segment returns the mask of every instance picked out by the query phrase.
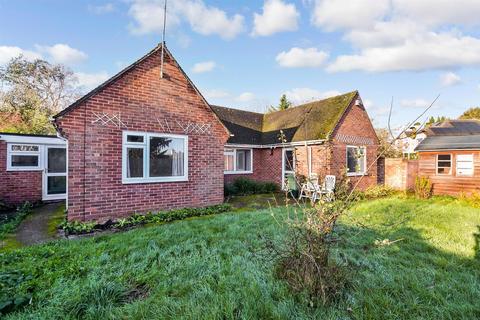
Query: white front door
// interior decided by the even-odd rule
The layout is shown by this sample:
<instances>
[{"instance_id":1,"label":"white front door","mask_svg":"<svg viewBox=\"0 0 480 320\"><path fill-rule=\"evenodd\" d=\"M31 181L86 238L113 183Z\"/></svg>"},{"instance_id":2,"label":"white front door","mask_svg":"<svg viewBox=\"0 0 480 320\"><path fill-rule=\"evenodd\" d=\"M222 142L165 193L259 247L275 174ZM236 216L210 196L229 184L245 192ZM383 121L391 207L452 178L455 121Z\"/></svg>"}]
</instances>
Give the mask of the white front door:
<instances>
[{"instance_id":1,"label":"white front door","mask_svg":"<svg viewBox=\"0 0 480 320\"><path fill-rule=\"evenodd\" d=\"M294 179L295 175L295 153L293 148L284 148L282 154L282 189L286 189L289 187L292 182L292 176Z\"/></svg>"},{"instance_id":2,"label":"white front door","mask_svg":"<svg viewBox=\"0 0 480 320\"><path fill-rule=\"evenodd\" d=\"M43 200L53 200L66 199L67 191L67 160L66 147L58 146L45 146L45 156L43 180Z\"/></svg>"}]
</instances>

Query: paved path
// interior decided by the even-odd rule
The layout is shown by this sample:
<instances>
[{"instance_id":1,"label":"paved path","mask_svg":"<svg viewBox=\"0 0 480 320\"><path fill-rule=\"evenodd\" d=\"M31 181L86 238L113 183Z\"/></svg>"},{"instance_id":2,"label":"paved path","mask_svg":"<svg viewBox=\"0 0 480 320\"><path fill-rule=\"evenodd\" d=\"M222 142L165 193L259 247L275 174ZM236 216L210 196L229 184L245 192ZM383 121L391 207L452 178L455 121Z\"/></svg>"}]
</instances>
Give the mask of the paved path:
<instances>
[{"instance_id":1,"label":"paved path","mask_svg":"<svg viewBox=\"0 0 480 320\"><path fill-rule=\"evenodd\" d=\"M21 245L26 246L40 243L45 242L51 240L55 238L53 235L49 234L48 229L49 222L53 217L58 208L63 205L63 202L57 202L55 203L50 203L37 208L33 208L33 213L28 216L19 226L16 232L16 239Z\"/></svg>"}]
</instances>

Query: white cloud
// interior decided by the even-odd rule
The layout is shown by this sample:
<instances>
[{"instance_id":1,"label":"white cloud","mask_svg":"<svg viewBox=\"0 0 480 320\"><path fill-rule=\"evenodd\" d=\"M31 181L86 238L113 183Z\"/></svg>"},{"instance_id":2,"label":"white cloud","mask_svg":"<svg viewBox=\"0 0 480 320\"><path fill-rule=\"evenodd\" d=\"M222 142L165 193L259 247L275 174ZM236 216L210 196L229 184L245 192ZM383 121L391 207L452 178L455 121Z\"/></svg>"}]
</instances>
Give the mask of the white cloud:
<instances>
[{"instance_id":1,"label":"white cloud","mask_svg":"<svg viewBox=\"0 0 480 320\"><path fill-rule=\"evenodd\" d=\"M263 7L263 14L254 13L254 27L252 33L253 36L268 36L278 32L293 31L298 29L298 19L300 15L294 4L288 4L280 0L266 0Z\"/></svg>"},{"instance_id":2,"label":"white cloud","mask_svg":"<svg viewBox=\"0 0 480 320\"><path fill-rule=\"evenodd\" d=\"M312 16L312 21L314 25L325 28L325 30L330 31L347 28L362 28L370 26L377 19L382 17L388 10L390 1L388 0L316 0Z\"/></svg>"},{"instance_id":3,"label":"white cloud","mask_svg":"<svg viewBox=\"0 0 480 320\"><path fill-rule=\"evenodd\" d=\"M206 98L209 99L224 99L230 97L230 94L226 91L215 89L211 89L213 90L207 90L203 91Z\"/></svg>"},{"instance_id":4,"label":"white cloud","mask_svg":"<svg viewBox=\"0 0 480 320\"><path fill-rule=\"evenodd\" d=\"M95 6L97 5L88 5L88 10L93 13L96 14L101 15L99 14L104 14L112 12L115 10L115 6L111 3L104 3L106 4Z\"/></svg>"},{"instance_id":5,"label":"white cloud","mask_svg":"<svg viewBox=\"0 0 480 320\"><path fill-rule=\"evenodd\" d=\"M276 56L276 60L279 65L283 67L293 68L302 67L318 67L322 66L328 57L328 52L320 51L316 48L308 48L304 49L295 47L288 51L284 51L280 53Z\"/></svg>"},{"instance_id":6,"label":"white cloud","mask_svg":"<svg viewBox=\"0 0 480 320\"><path fill-rule=\"evenodd\" d=\"M29 60L41 59L42 55L39 53L33 51L25 50L21 48L14 46L0 46L0 65L8 63L10 60L21 55L26 59Z\"/></svg>"},{"instance_id":7,"label":"white cloud","mask_svg":"<svg viewBox=\"0 0 480 320\"><path fill-rule=\"evenodd\" d=\"M418 99L405 99L400 101L400 105L403 107L404 107L425 108L430 105L431 102L421 98L416 98Z\"/></svg>"},{"instance_id":8,"label":"white cloud","mask_svg":"<svg viewBox=\"0 0 480 320\"><path fill-rule=\"evenodd\" d=\"M36 47L38 51L46 53L49 55L51 61L55 63L65 64L69 65L78 63L87 59L89 57L85 53L77 49L73 48L66 44L56 44L52 46L43 46L37 45Z\"/></svg>"},{"instance_id":9,"label":"white cloud","mask_svg":"<svg viewBox=\"0 0 480 320\"><path fill-rule=\"evenodd\" d=\"M434 69L449 68L455 67L461 65L475 65L480 64L480 39L468 36L463 36L458 34L429 32L427 33L413 34L401 44L383 47L369 47L361 50L360 54L346 55L338 56L334 62L326 69L331 72L358 70L373 72Z\"/></svg>"},{"instance_id":10,"label":"white cloud","mask_svg":"<svg viewBox=\"0 0 480 320\"><path fill-rule=\"evenodd\" d=\"M244 16L237 14L229 17L226 12L216 7L208 6L201 0L177 0L170 3L167 16L167 28L173 28L177 27L183 22L187 22L194 32L204 35L218 35L224 39L232 39L244 31ZM136 24L130 25L130 30L135 34L161 33L163 26L163 0L134 0L128 12L133 18Z\"/></svg>"},{"instance_id":11,"label":"white cloud","mask_svg":"<svg viewBox=\"0 0 480 320\"><path fill-rule=\"evenodd\" d=\"M305 103L311 101L323 99L338 95L341 93L339 91L333 90L322 92L318 90L310 88L294 88L285 92L288 99L295 105Z\"/></svg>"},{"instance_id":12,"label":"white cloud","mask_svg":"<svg viewBox=\"0 0 480 320\"><path fill-rule=\"evenodd\" d=\"M90 90L94 88L102 83L108 79L109 79L109 76L107 72L103 71L102 72L94 73L90 73L76 72L75 75L77 79L78 83L79 86L86 90Z\"/></svg>"},{"instance_id":13,"label":"white cloud","mask_svg":"<svg viewBox=\"0 0 480 320\"><path fill-rule=\"evenodd\" d=\"M442 86L452 86L457 84L461 82L461 77L456 74L452 72L448 72L441 75L440 79Z\"/></svg>"},{"instance_id":14,"label":"white cloud","mask_svg":"<svg viewBox=\"0 0 480 320\"><path fill-rule=\"evenodd\" d=\"M203 73L212 71L216 67L216 63L213 61L208 61L204 62L195 63L192 69L192 72L197 73Z\"/></svg>"},{"instance_id":15,"label":"white cloud","mask_svg":"<svg viewBox=\"0 0 480 320\"><path fill-rule=\"evenodd\" d=\"M442 0L316 0L312 16L313 23L318 27L326 31L340 30L343 34L343 39L349 42L353 48L353 52L340 55L328 66L327 70L333 72L359 70L371 72L381 72L411 70L445 69L462 66L480 65L480 38L464 33L473 30L462 26L470 27L480 25L480 21L477 16L480 9L480 0L460 0L456 1Z\"/></svg>"},{"instance_id":16,"label":"white cloud","mask_svg":"<svg viewBox=\"0 0 480 320\"><path fill-rule=\"evenodd\" d=\"M256 97L255 94L254 94L250 92L245 92L236 97L236 101L245 103L246 102L250 102L254 100L255 100Z\"/></svg>"},{"instance_id":17,"label":"white cloud","mask_svg":"<svg viewBox=\"0 0 480 320\"><path fill-rule=\"evenodd\" d=\"M478 12L480 12L480 1L476 0L401 0L393 0L394 6L397 12L397 14L404 15L414 20L420 20L424 23L435 25L446 24L456 24L479 25Z\"/></svg>"}]
</instances>

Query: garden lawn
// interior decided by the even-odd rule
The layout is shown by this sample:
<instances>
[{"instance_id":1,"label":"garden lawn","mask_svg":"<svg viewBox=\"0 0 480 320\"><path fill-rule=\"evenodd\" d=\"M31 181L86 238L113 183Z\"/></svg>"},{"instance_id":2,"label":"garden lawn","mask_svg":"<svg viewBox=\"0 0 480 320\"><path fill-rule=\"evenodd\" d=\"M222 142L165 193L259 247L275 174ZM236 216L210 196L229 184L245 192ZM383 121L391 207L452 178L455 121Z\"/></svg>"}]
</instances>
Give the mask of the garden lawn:
<instances>
[{"instance_id":1,"label":"garden lawn","mask_svg":"<svg viewBox=\"0 0 480 320\"><path fill-rule=\"evenodd\" d=\"M224 214L138 229L123 233L73 241L64 240L18 250L0 255L0 276L18 271L27 277L11 294L21 295L29 287L34 293L31 305L16 313L9 313L6 319L106 319L110 318L155 319L370 319L467 319L480 318L480 255L479 242L480 211L452 199L440 198L426 200L392 197L357 204L350 215L343 217L339 225L338 236L342 238L335 249L335 256L351 270L352 285L341 302L325 307L311 307L304 295L291 292L284 282L275 279L271 263L258 258L257 252L262 246L261 236L268 236L280 240L284 235L284 230L272 217L268 210ZM285 217L285 208L273 209L277 220Z\"/></svg>"}]
</instances>

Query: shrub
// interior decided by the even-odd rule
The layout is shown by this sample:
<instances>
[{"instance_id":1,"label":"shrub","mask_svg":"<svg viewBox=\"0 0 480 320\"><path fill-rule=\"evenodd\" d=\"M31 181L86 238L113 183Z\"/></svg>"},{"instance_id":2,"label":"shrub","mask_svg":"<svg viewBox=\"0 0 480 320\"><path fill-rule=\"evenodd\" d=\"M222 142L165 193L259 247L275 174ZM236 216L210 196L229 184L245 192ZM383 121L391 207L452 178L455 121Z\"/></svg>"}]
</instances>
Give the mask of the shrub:
<instances>
[{"instance_id":1,"label":"shrub","mask_svg":"<svg viewBox=\"0 0 480 320\"><path fill-rule=\"evenodd\" d=\"M431 197L432 195L432 189L433 187L431 181L426 177L416 177L415 182L415 194L417 198L423 199L427 199Z\"/></svg>"},{"instance_id":2,"label":"shrub","mask_svg":"<svg viewBox=\"0 0 480 320\"><path fill-rule=\"evenodd\" d=\"M16 214L9 216L8 220L7 220L0 224L0 240L5 238L4 237L8 234L14 232L15 230L18 226L25 218L27 216L32 212L32 206L29 202L25 202L24 204L17 208Z\"/></svg>"},{"instance_id":3,"label":"shrub","mask_svg":"<svg viewBox=\"0 0 480 320\"><path fill-rule=\"evenodd\" d=\"M459 199L464 202L471 206L476 208L480 208L480 193L476 191L473 192L469 194L463 192L459 194Z\"/></svg>"},{"instance_id":4,"label":"shrub","mask_svg":"<svg viewBox=\"0 0 480 320\"><path fill-rule=\"evenodd\" d=\"M280 189L277 183L271 182L261 182L242 177L235 179L233 183L225 184L224 191L225 196L240 195L262 194L267 193L271 193L278 192Z\"/></svg>"},{"instance_id":5,"label":"shrub","mask_svg":"<svg viewBox=\"0 0 480 320\"><path fill-rule=\"evenodd\" d=\"M369 199L369 200L381 198L390 196L398 192L394 189L388 186L382 185L376 185L374 186L369 187L364 191L362 193L363 199Z\"/></svg>"},{"instance_id":6,"label":"shrub","mask_svg":"<svg viewBox=\"0 0 480 320\"><path fill-rule=\"evenodd\" d=\"M66 235L75 234L83 234L90 233L97 230L104 230L113 228L120 229L124 229L138 225L142 225L152 223L162 223L194 217L223 213L231 210L230 205L226 204L218 205L200 208L186 208L167 211L161 211L156 213L150 212L143 214L135 213L129 217L120 219L114 222L109 221L104 224L98 224L94 222L65 221L61 226Z\"/></svg>"}]
</instances>

